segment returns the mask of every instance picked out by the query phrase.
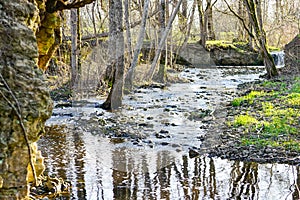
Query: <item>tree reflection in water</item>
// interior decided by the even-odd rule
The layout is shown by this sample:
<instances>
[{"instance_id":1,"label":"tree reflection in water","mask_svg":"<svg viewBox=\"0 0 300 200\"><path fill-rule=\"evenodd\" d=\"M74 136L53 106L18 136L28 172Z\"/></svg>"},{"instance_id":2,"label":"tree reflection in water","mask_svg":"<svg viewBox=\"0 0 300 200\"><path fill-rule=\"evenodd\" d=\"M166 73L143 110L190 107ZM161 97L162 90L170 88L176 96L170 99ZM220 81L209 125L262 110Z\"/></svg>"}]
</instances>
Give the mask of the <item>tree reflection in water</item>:
<instances>
[{"instance_id":1,"label":"tree reflection in water","mask_svg":"<svg viewBox=\"0 0 300 200\"><path fill-rule=\"evenodd\" d=\"M284 165L272 164L262 165L255 163L247 163L204 157L189 158L185 151L177 151L171 147L165 147L158 146L153 148L145 147L139 147L129 144L114 144L109 139L87 133L83 133L76 131L67 131L58 127L53 127L49 133L40 140L39 145L45 159L48 175L56 175L68 180L72 186L70 195L58 199L86 200L111 199L181 199L299 199L299 190L295 186L300 184L299 167Z\"/></svg>"},{"instance_id":2,"label":"tree reflection in water","mask_svg":"<svg viewBox=\"0 0 300 200\"><path fill-rule=\"evenodd\" d=\"M232 167L231 178L230 198L237 199L257 199L257 191L259 190L257 185L258 181L258 164L249 162L250 163L241 163L237 161L235 161Z\"/></svg>"}]
</instances>

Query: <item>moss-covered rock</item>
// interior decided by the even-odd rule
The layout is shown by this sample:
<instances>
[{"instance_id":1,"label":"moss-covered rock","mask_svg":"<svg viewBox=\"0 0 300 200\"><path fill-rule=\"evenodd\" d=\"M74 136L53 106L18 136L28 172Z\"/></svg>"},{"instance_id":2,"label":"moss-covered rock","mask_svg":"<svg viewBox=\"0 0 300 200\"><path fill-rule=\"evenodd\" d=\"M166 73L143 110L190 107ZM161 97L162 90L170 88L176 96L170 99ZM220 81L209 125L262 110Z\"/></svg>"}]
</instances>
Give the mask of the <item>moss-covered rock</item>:
<instances>
[{"instance_id":1,"label":"moss-covered rock","mask_svg":"<svg viewBox=\"0 0 300 200\"><path fill-rule=\"evenodd\" d=\"M37 7L37 3L30 3L29 1L13 0L0 0L0 37L5 39L1 40L0 49L1 54L0 59L0 136L0 199L4 200L9 199L25 199L28 195L27 168L30 162L30 157L29 150L33 154L32 148L32 143L36 142L44 131L44 124L51 114L52 106L49 94L43 80L42 72L38 69L37 64L38 58L37 43L34 31L39 21L39 11Z\"/></svg>"},{"instance_id":2,"label":"moss-covered rock","mask_svg":"<svg viewBox=\"0 0 300 200\"><path fill-rule=\"evenodd\" d=\"M61 25L60 11L55 12L51 13L44 11L45 12L40 12L41 23L40 23L38 31L36 32L37 42L38 46L39 60L38 64L39 68L45 71L47 68L49 64L50 60L61 42L61 36L60 23ZM44 5L39 5L43 8L40 9L44 9Z\"/></svg>"},{"instance_id":3,"label":"moss-covered rock","mask_svg":"<svg viewBox=\"0 0 300 200\"><path fill-rule=\"evenodd\" d=\"M242 66L263 65L263 61L259 53L249 48L249 46L245 43L240 42L238 43L233 43L225 41L207 41L207 46L205 47L209 50L211 58L214 60L215 64L219 65L232 66Z\"/></svg>"}]
</instances>

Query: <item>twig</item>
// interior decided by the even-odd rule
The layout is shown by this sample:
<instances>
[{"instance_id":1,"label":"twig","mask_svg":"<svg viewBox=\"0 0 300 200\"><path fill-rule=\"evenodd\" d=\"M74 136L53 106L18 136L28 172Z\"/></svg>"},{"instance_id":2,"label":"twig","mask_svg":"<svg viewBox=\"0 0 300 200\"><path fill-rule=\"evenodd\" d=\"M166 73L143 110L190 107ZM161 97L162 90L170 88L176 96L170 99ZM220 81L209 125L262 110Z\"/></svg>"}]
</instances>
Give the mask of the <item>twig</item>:
<instances>
[{"instance_id":1,"label":"twig","mask_svg":"<svg viewBox=\"0 0 300 200\"><path fill-rule=\"evenodd\" d=\"M36 186L38 185L38 181L37 178L36 173L32 159L32 151L30 146L29 141L27 134L27 131L24 124L19 102L15 96L7 83L3 77L1 73L0 76L1 80L8 91L12 97L15 102L17 106L16 108L11 101L7 98L1 90L0 91L0 92L3 97L15 112L20 122L21 130L22 128L24 138L28 149L29 159L30 164L34 178L34 182Z\"/></svg>"}]
</instances>

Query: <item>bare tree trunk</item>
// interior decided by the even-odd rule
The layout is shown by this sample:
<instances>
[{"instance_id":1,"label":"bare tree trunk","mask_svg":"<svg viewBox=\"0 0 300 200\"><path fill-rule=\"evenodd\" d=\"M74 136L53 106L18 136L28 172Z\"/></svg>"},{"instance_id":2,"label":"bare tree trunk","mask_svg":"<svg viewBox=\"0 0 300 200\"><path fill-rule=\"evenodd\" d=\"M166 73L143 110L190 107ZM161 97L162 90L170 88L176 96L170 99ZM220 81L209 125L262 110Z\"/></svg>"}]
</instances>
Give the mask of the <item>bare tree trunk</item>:
<instances>
[{"instance_id":1,"label":"bare tree trunk","mask_svg":"<svg viewBox=\"0 0 300 200\"><path fill-rule=\"evenodd\" d=\"M178 16L179 22L179 28L183 35L184 34L186 33L186 27L187 17L188 19L187 13L188 5L187 0L183 0L182 2L181 11Z\"/></svg>"},{"instance_id":2,"label":"bare tree trunk","mask_svg":"<svg viewBox=\"0 0 300 200\"><path fill-rule=\"evenodd\" d=\"M198 10L199 16L200 32L200 43L205 49L207 37L207 30L206 19L203 7L203 1L201 0L197 0Z\"/></svg>"},{"instance_id":3,"label":"bare tree trunk","mask_svg":"<svg viewBox=\"0 0 300 200\"><path fill-rule=\"evenodd\" d=\"M205 12L205 14L207 19L207 23L208 39L211 40L215 40L215 35L213 23L213 10L212 12L213 5L211 0L207 0L207 8Z\"/></svg>"},{"instance_id":4,"label":"bare tree trunk","mask_svg":"<svg viewBox=\"0 0 300 200\"><path fill-rule=\"evenodd\" d=\"M76 83L77 77L77 66L78 62L77 51L77 30L77 18L78 20L77 13L77 9L73 8L75 9L71 9L70 23L71 25L71 62L71 83L72 91L74 88Z\"/></svg>"},{"instance_id":5,"label":"bare tree trunk","mask_svg":"<svg viewBox=\"0 0 300 200\"><path fill-rule=\"evenodd\" d=\"M246 38L245 28L244 30L243 23L240 21L238 21L238 38L237 36L238 41L244 41L248 40ZM238 14L242 19L246 20L246 14L245 7L243 1L238 1Z\"/></svg>"},{"instance_id":6,"label":"bare tree trunk","mask_svg":"<svg viewBox=\"0 0 300 200\"><path fill-rule=\"evenodd\" d=\"M82 71L81 66L81 29L80 12L80 8L76 8L77 12L77 51L76 49L77 57L77 66L76 73L77 75L76 80L78 89L82 92L81 89L81 75Z\"/></svg>"},{"instance_id":7,"label":"bare tree trunk","mask_svg":"<svg viewBox=\"0 0 300 200\"><path fill-rule=\"evenodd\" d=\"M191 29L193 24L195 11L197 3L197 0L194 0L192 8L189 18L187 26L187 32L184 38L184 40L182 44L179 48L176 49L176 52L174 61L175 63L178 57L180 51L181 53L182 48L186 47L186 46L188 42L188 40L190 36Z\"/></svg>"},{"instance_id":8,"label":"bare tree trunk","mask_svg":"<svg viewBox=\"0 0 300 200\"><path fill-rule=\"evenodd\" d=\"M109 18L110 23L109 28L110 26L110 40L109 47L111 55L113 55L110 66L112 70L112 87L108 96L106 100L101 107L108 110L116 110L121 108L122 104L123 91L124 81L124 46L123 23L123 9L122 0L109 0L109 12L110 20Z\"/></svg>"},{"instance_id":9,"label":"bare tree trunk","mask_svg":"<svg viewBox=\"0 0 300 200\"><path fill-rule=\"evenodd\" d=\"M163 34L166 28L166 0L160 0L159 7L160 5L160 11L159 20L160 28L159 39L158 41L160 42L162 40ZM168 59L167 60L168 54L168 42L165 42L164 55L166 57L162 58L162 56L160 56L159 68L157 76L158 76L157 79L159 82L164 82L165 76L165 71ZM166 64L161 64L164 63ZM167 38L166 40L168 40ZM163 58L164 60L162 60Z\"/></svg>"},{"instance_id":10,"label":"bare tree trunk","mask_svg":"<svg viewBox=\"0 0 300 200\"><path fill-rule=\"evenodd\" d=\"M98 38L96 37L97 33L96 22L95 17L95 13L96 1L93 2L92 11L92 17L93 29L96 42L95 41L95 46L99 45L98 44Z\"/></svg>"},{"instance_id":11,"label":"bare tree trunk","mask_svg":"<svg viewBox=\"0 0 300 200\"><path fill-rule=\"evenodd\" d=\"M170 32L172 24L179 10L180 6L182 2L182 0L179 0L169 20L166 28L160 41L158 48L156 49L155 56L152 63L149 71L147 75L146 80L148 80L148 81L152 79L157 63L161 54L162 49L165 44L165 42L169 32Z\"/></svg>"},{"instance_id":12,"label":"bare tree trunk","mask_svg":"<svg viewBox=\"0 0 300 200\"><path fill-rule=\"evenodd\" d=\"M134 75L134 71L136 67L138 62L138 58L140 54L143 43L143 42L145 35L146 27L146 23L148 16L148 12L149 4L150 0L144 0L144 6L142 19L142 23L140 28L137 43L134 52L133 58L129 69L126 77L125 84L126 89L131 90L132 90Z\"/></svg>"},{"instance_id":13,"label":"bare tree trunk","mask_svg":"<svg viewBox=\"0 0 300 200\"><path fill-rule=\"evenodd\" d=\"M267 48L266 35L265 31L264 30L262 20L261 1L259 0L243 0L248 12L250 22L253 29L254 33L248 28L246 24L244 19L240 16L231 8L226 0L224 0L231 12L242 22L244 27L250 36L255 39L259 48L261 56L262 56L267 73L267 78L271 78L279 75L275 65L274 61Z\"/></svg>"},{"instance_id":14,"label":"bare tree trunk","mask_svg":"<svg viewBox=\"0 0 300 200\"><path fill-rule=\"evenodd\" d=\"M127 42L127 48L130 61L132 58L132 53L131 38L130 21L129 12L129 8L130 0L125 0L124 3L124 14L126 30Z\"/></svg>"},{"instance_id":15,"label":"bare tree trunk","mask_svg":"<svg viewBox=\"0 0 300 200\"><path fill-rule=\"evenodd\" d=\"M261 1L259 0L244 0L248 13L250 17L250 21L253 27L255 34L254 33L255 38L258 43L263 60L264 58L264 63L267 73L267 78L271 78L275 76L278 76L278 72L275 65L274 61L267 48L266 35L263 27L261 9Z\"/></svg>"}]
</instances>

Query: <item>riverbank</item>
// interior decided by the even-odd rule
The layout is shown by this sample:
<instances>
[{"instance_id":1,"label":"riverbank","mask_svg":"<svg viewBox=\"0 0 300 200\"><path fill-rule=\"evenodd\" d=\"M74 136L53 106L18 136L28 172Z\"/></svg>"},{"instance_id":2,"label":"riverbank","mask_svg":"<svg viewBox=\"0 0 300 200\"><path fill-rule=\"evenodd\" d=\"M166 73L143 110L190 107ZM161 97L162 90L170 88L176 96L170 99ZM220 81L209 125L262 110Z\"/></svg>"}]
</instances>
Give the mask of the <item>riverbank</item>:
<instances>
[{"instance_id":1,"label":"riverbank","mask_svg":"<svg viewBox=\"0 0 300 200\"><path fill-rule=\"evenodd\" d=\"M220 157L224 159L247 161L252 161L260 163L285 163L295 165L300 165L300 132L299 134L300 126L300 76L299 75L284 75L276 79L265 81L259 81L243 84L239 86L239 96L225 106L219 109L219 111L214 113L215 117L214 124L202 145L202 149L205 149L211 157Z\"/></svg>"}]
</instances>

